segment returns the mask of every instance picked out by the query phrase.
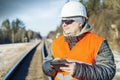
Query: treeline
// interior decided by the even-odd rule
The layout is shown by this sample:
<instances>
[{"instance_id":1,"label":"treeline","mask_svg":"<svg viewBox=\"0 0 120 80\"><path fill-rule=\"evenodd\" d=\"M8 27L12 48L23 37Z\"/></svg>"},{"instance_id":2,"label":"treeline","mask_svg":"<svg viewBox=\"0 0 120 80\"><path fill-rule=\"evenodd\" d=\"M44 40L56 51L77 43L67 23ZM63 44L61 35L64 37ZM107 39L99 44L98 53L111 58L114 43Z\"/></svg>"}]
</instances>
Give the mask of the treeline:
<instances>
[{"instance_id":1,"label":"treeline","mask_svg":"<svg viewBox=\"0 0 120 80\"><path fill-rule=\"evenodd\" d=\"M11 20L7 19L5 20L4 20L0 26L0 44L13 43L28 42L31 40L35 39L39 39L42 38L39 32L35 32L31 30L26 30L25 27L26 27L24 23L22 23L24 22L18 19L16 19L10 22L10 21Z\"/></svg>"}]
</instances>

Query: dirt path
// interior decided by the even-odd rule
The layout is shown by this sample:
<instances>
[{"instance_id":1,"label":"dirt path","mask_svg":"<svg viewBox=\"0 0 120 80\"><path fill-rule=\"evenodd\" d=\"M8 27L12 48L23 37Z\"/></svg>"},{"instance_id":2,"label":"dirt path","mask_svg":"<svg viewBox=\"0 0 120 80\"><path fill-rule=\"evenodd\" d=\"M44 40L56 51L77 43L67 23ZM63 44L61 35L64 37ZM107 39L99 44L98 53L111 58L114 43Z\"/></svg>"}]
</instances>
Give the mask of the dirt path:
<instances>
[{"instance_id":1,"label":"dirt path","mask_svg":"<svg viewBox=\"0 0 120 80\"><path fill-rule=\"evenodd\" d=\"M38 48L37 48L32 60L29 68L28 77L27 75L26 80L47 80L47 79L42 71L42 62L41 51L41 47L43 46L39 45Z\"/></svg>"}]
</instances>

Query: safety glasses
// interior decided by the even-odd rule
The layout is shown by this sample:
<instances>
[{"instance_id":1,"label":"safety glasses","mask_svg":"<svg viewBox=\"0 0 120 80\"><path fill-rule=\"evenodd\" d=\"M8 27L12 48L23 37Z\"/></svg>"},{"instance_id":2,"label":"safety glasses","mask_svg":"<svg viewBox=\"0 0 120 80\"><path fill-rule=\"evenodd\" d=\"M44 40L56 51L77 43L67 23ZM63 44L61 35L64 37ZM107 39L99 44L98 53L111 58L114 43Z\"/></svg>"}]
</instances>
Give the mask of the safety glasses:
<instances>
[{"instance_id":1,"label":"safety glasses","mask_svg":"<svg viewBox=\"0 0 120 80\"><path fill-rule=\"evenodd\" d=\"M62 20L62 25L64 23L68 25L69 24L71 24L75 21L73 20Z\"/></svg>"}]
</instances>

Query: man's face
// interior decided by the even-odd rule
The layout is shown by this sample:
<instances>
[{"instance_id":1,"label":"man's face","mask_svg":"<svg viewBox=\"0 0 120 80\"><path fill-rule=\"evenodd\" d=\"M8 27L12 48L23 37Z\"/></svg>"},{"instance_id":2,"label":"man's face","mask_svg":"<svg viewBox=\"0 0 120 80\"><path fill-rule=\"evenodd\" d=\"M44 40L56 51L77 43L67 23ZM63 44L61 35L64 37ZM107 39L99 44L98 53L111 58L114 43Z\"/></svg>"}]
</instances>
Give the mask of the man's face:
<instances>
[{"instance_id":1,"label":"man's face","mask_svg":"<svg viewBox=\"0 0 120 80\"><path fill-rule=\"evenodd\" d=\"M73 20L71 20L67 18L62 18L62 26L64 33L70 36L74 36L80 33L82 24L78 23Z\"/></svg>"}]
</instances>

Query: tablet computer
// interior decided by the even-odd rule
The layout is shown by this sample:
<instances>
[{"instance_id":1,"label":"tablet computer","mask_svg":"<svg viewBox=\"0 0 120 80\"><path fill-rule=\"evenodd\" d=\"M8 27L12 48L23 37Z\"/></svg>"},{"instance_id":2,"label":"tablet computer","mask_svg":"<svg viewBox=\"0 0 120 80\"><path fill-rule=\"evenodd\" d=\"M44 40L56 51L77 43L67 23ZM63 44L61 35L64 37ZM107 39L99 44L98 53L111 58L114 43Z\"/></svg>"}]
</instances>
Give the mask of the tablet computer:
<instances>
[{"instance_id":1,"label":"tablet computer","mask_svg":"<svg viewBox=\"0 0 120 80\"><path fill-rule=\"evenodd\" d=\"M60 69L60 67L66 67L68 66L64 64L68 63L67 60L62 60L64 59L60 60L54 60L50 63L53 67L54 68L58 71L62 71Z\"/></svg>"}]
</instances>

